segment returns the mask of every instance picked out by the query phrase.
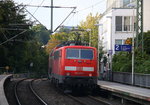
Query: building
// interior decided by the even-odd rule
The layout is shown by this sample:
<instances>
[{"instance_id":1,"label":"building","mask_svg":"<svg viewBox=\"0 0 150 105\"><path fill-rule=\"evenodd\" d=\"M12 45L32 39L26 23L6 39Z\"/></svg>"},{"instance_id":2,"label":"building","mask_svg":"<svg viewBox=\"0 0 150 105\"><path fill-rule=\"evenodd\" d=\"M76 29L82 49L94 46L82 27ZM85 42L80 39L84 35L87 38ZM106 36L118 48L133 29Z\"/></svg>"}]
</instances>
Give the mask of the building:
<instances>
[{"instance_id":1,"label":"building","mask_svg":"<svg viewBox=\"0 0 150 105\"><path fill-rule=\"evenodd\" d=\"M99 22L99 37L103 47L106 54L115 54L115 44L124 44L126 39L128 38L132 38L134 34L135 37L136 35L135 29L136 17L136 1L138 0L107 0L107 4L106 6L107 8ZM150 30L150 20L149 22L150 14L150 8L149 3L150 5L150 0L143 0L143 31L146 32L149 30Z\"/></svg>"}]
</instances>

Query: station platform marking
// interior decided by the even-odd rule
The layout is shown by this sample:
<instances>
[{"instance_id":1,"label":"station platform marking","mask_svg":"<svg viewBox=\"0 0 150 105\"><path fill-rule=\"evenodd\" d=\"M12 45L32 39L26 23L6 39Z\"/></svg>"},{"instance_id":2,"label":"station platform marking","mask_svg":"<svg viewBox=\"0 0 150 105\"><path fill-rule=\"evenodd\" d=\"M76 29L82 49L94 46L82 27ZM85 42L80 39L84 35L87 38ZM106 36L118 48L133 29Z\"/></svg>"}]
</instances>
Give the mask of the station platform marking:
<instances>
[{"instance_id":1,"label":"station platform marking","mask_svg":"<svg viewBox=\"0 0 150 105\"><path fill-rule=\"evenodd\" d=\"M0 82L5 76L7 75L0 75Z\"/></svg>"},{"instance_id":2,"label":"station platform marking","mask_svg":"<svg viewBox=\"0 0 150 105\"><path fill-rule=\"evenodd\" d=\"M148 101L150 101L150 89L139 87L134 86L130 85L126 85L118 83L105 81L98 81L98 86L99 84L100 88L114 92L122 94L136 98Z\"/></svg>"}]
</instances>

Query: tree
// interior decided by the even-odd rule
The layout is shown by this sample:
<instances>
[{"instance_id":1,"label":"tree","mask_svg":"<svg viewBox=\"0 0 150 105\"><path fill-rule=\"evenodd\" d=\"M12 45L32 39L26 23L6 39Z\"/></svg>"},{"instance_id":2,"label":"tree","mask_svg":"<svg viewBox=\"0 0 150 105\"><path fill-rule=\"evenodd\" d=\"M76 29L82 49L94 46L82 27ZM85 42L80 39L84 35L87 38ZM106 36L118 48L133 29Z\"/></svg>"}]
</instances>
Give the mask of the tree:
<instances>
[{"instance_id":1,"label":"tree","mask_svg":"<svg viewBox=\"0 0 150 105\"><path fill-rule=\"evenodd\" d=\"M29 31L28 32L29 27L28 23L30 22L26 20L25 17L23 9L17 6L15 6L14 2L10 0L2 0L4 1L0 1L0 60L0 67L3 67L7 65L11 65L12 64L11 59L15 59L15 55L19 56L17 52L17 50L23 50L24 46L23 42L31 38L31 35ZM12 38L14 39L8 41L11 37ZM19 46L22 49L18 49ZM6 40L7 42L8 43L4 43ZM12 37L14 37L14 36L18 36L14 38ZM20 26L18 25L23 24Z\"/></svg>"},{"instance_id":2,"label":"tree","mask_svg":"<svg viewBox=\"0 0 150 105\"><path fill-rule=\"evenodd\" d=\"M69 35L68 34L64 32L59 32L61 33L56 33L50 36L50 40L49 40L47 45L46 46L46 52L49 53L51 52L53 48L54 48L59 44L61 43L69 40Z\"/></svg>"},{"instance_id":3,"label":"tree","mask_svg":"<svg viewBox=\"0 0 150 105\"><path fill-rule=\"evenodd\" d=\"M47 59L48 57L44 49L43 49L40 47L44 44L40 43L46 40L37 40L36 34L35 33L37 32L45 34L43 31L44 30L43 27L32 30L30 30L31 25L32 26L31 22L25 19L25 16L24 9L19 7L20 6L16 6L14 2L10 0L2 0L4 1L0 1L0 67L10 66L10 72L14 71L14 73L22 73L30 71L31 72L35 72L39 74L40 75L46 74L47 68L48 63L47 65L48 60ZM30 64L33 63L33 65L31 68ZM46 37L42 38L45 39L45 38ZM7 40L10 39L12 40Z\"/></svg>"},{"instance_id":4,"label":"tree","mask_svg":"<svg viewBox=\"0 0 150 105\"><path fill-rule=\"evenodd\" d=\"M50 37L49 38L50 34L50 31L45 28L47 27L42 26L44 25L39 24L35 26L34 25L32 29L34 33L35 37L36 40L37 38L37 42L38 41L44 45L46 45Z\"/></svg>"},{"instance_id":5,"label":"tree","mask_svg":"<svg viewBox=\"0 0 150 105\"><path fill-rule=\"evenodd\" d=\"M0 34L1 32L0 36L1 40L0 38L0 42L4 42L5 40L10 38L17 34L21 33L21 32L25 29L29 29L29 27L28 23L30 23L29 21L25 19L25 15L23 9L18 6L15 6L14 2L10 0L3 0L5 1L0 1ZM30 35L27 36L26 33L22 33L23 34L19 37L15 38L16 40L29 39L30 37ZM10 43L12 43L11 41Z\"/></svg>"},{"instance_id":6,"label":"tree","mask_svg":"<svg viewBox=\"0 0 150 105\"><path fill-rule=\"evenodd\" d=\"M145 33L144 34L144 51L148 54L150 55L150 31L149 31Z\"/></svg>"},{"instance_id":7,"label":"tree","mask_svg":"<svg viewBox=\"0 0 150 105\"><path fill-rule=\"evenodd\" d=\"M80 28L85 30L87 32L84 32L85 40L89 43L90 41L91 45L92 46L97 48L98 47L97 43L98 45L98 26L95 25L98 24L99 20L101 16L101 15L97 13L96 16L93 16L91 12L86 18L86 20L81 22L79 26Z\"/></svg>"}]
</instances>

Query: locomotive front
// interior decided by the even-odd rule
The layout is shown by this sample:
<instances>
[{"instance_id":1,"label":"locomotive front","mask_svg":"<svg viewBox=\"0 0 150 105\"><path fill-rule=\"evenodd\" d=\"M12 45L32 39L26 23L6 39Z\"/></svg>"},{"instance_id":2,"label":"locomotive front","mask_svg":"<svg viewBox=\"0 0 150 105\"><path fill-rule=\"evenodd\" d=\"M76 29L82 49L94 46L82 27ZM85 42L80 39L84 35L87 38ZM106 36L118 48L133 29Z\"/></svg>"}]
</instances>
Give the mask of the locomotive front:
<instances>
[{"instance_id":1,"label":"locomotive front","mask_svg":"<svg viewBox=\"0 0 150 105\"><path fill-rule=\"evenodd\" d=\"M67 46L63 48L62 51L63 56L62 57L62 74L64 77L64 83L65 85L78 86L89 86L87 87L93 86L97 84L97 55L96 48L85 46Z\"/></svg>"}]
</instances>

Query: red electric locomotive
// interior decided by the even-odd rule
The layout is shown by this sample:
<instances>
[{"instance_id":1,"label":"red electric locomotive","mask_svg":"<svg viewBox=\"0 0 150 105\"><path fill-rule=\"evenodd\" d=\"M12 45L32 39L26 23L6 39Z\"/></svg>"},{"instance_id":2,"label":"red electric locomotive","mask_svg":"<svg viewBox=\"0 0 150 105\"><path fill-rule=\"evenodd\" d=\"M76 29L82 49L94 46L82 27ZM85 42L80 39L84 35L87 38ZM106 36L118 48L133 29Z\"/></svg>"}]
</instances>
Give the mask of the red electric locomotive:
<instances>
[{"instance_id":1,"label":"red electric locomotive","mask_svg":"<svg viewBox=\"0 0 150 105\"><path fill-rule=\"evenodd\" d=\"M56 47L51 53L49 57L49 67L48 74L50 79L54 82L59 85L68 86L84 86L91 87L96 86L97 82L98 73L97 68L97 53L96 48L87 46L76 45L70 46Z\"/></svg>"}]
</instances>

